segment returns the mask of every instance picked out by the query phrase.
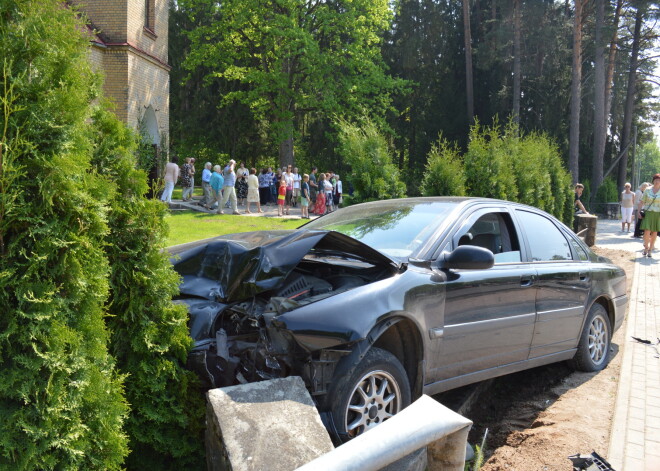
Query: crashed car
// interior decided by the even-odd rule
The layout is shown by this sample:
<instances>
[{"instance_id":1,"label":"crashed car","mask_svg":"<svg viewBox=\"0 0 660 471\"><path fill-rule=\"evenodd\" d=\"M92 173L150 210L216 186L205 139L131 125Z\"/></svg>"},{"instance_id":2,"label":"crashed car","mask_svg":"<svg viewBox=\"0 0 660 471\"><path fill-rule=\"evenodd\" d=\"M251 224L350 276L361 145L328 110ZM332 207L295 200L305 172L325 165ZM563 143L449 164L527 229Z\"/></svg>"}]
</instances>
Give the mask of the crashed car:
<instances>
[{"instance_id":1,"label":"crashed car","mask_svg":"<svg viewBox=\"0 0 660 471\"><path fill-rule=\"evenodd\" d=\"M381 201L347 207L317 219L294 231L263 231L228 235L206 240L172 258L174 268L182 277L178 302L188 305L190 333L195 343L188 361L208 389L293 375L302 376L329 429L341 440L349 439L390 418L422 393L434 394L482 380L566 359L578 370L595 371L606 367L612 334L622 324L627 304L625 271L593 253L573 232L549 214L525 205L491 199L438 197Z\"/></svg>"}]
</instances>

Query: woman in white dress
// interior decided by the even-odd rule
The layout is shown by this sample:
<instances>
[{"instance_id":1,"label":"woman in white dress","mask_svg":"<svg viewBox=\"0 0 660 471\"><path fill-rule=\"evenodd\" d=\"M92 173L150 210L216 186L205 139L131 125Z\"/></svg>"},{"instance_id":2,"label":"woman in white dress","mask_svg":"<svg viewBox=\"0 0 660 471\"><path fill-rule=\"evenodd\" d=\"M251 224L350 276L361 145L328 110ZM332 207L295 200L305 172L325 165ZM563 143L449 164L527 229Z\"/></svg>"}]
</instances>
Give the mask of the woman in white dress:
<instances>
[{"instance_id":1,"label":"woman in white dress","mask_svg":"<svg viewBox=\"0 0 660 471\"><path fill-rule=\"evenodd\" d=\"M256 168L251 168L249 172L249 176L247 178L247 202L246 213L250 214L251 203L256 203L257 212L262 213L260 202L259 191L259 181L256 175Z\"/></svg>"}]
</instances>

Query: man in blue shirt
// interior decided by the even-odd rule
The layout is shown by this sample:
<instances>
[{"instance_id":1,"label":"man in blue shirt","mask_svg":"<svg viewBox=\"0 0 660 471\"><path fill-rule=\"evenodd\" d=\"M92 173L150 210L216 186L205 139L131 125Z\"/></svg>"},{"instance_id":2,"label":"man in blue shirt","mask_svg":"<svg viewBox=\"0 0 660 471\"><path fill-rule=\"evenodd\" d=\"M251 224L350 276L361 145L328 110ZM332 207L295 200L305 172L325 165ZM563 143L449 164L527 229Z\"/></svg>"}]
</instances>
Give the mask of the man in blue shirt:
<instances>
[{"instance_id":1,"label":"man in blue shirt","mask_svg":"<svg viewBox=\"0 0 660 471\"><path fill-rule=\"evenodd\" d=\"M199 203L202 206L207 207L212 198L211 193L210 181L212 173L211 170L212 166L211 162L207 162L203 171L202 172L202 184L203 196Z\"/></svg>"},{"instance_id":2,"label":"man in blue shirt","mask_svg":"<svg viewBox=\"0 0 660 471\"><path fill-rule=\"evenodd\" d=\"M222 167L219 165L215 165L214 170L212 174L211 179L209 184L212 190L213 196L206 208L210 210L214 210L214 207L219 206L219 204L222 199L222 189L224 185L224 179L222 175Z\"/></svg>"},{"instance_id":3,"label":"man in blue shirt","mask_svg":"<svg viewBox=\"0 0 660 471\"><path fill-rule=\"evenodd\" d=\"M277 189L275 175L273 171L272 172L272 167L268 167L268 169L267 173L269 177L270 185L269 184L270 190L270 200L273 204L277 204Z\"/></svg>"}]
</instances>

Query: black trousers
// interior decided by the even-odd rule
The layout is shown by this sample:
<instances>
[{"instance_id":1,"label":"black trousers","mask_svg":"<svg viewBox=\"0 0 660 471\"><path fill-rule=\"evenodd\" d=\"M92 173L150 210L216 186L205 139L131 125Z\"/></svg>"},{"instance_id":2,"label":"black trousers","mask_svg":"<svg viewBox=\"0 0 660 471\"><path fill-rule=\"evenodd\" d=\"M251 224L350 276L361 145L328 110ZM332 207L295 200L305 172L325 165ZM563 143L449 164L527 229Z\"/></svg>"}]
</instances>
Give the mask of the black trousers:
<instances>
[{"instance_id":1,"label":"black trousers","mask_svg":"<svg viewBox=\"0 0 660 471\"><path fill-rule=\"evenodd\" d=\"M269 202L270 198L270 188L268 187L259 187L260 205L264 206L265 205Z\"/></svg>"},{"instance_id":2,"label":"black trousers","mask_svg":"<svg viewBox=\"0 0 660 471\"><path fill-rule=\"evenodd\" d=\"M642 222L642 219L638 217L636 219L634 232L633 236L636 237L641 237L643 232L640 227ZM639 213L639 210L636 210L637 214Z\"/></svg>"}]
</instances>

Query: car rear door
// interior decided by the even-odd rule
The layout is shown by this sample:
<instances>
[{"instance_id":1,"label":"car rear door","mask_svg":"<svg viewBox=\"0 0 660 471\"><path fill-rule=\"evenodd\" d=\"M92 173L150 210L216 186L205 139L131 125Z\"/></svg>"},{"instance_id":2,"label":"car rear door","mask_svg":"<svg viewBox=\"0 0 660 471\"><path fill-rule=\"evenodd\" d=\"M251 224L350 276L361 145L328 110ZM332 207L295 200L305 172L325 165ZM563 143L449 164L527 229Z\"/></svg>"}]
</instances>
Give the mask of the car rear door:
<instances>
[{"instance_id":1,"label":"car rear door","mask_svg":"<svg viewBox=\"0 0 660 471\"><path fill-rule=\"evenodd\" d=\"M515 210L516 218L521 225L527 256L537 275L536 321L530 354L530 359L561 352L575 347L583 324L587 300L591 286L590 264L586 260L586 254L580 256L578 247L571 248L570 240L555 223L551 218L535 212L519 208Z\"/></svg>"},{"instance_id":2,"label":"car rear door","mask_svg":"<svg viewBox=\"0 0 660 471\"><path fill-rule=\"evenodd\" d=\"M527 359L532 338L535 319L535 301L536 297L535 270L522 262L519 239L511 215L505 207L480 210L470 215L453 236L451 246L446 248L447 252L461 245L478 245L493 251L495 256L495 266L485 270L446 270L444 324L442 335L442 356L435 361L436 368L430 372L430 381L436 381L473 373L490 368Z\"/></svg>"}]
</instances>

